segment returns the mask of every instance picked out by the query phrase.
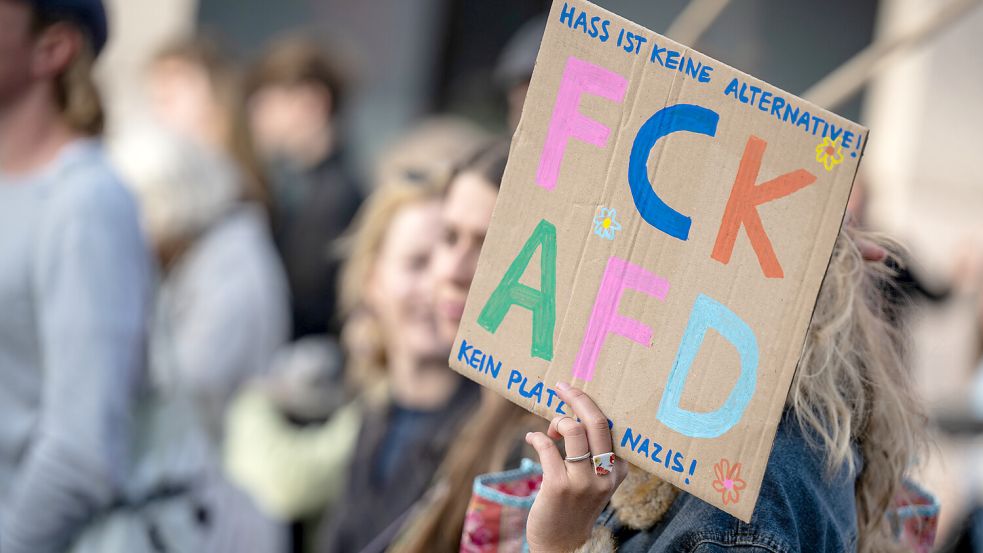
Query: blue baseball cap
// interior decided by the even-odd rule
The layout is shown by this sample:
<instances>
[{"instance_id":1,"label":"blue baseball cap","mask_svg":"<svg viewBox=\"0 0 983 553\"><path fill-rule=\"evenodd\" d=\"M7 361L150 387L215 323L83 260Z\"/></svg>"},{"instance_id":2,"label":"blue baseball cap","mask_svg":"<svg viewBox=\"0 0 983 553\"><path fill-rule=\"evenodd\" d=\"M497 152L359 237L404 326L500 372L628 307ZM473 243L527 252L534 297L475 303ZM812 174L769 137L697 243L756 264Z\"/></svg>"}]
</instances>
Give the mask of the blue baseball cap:
<instances>
[{"instance_id":1,"label":"blue baseball cap","mask_svg":"<svg viewBox=\"0 0 983 553\"><path fill-rule=\"evenodd\" d=\"M108 37L108 21L102 0L30 0L30 5L42 15L70 19L79 25L89 36L91 40L94 54L98 55L104 47Z\"/></svg>"}]
</instances>

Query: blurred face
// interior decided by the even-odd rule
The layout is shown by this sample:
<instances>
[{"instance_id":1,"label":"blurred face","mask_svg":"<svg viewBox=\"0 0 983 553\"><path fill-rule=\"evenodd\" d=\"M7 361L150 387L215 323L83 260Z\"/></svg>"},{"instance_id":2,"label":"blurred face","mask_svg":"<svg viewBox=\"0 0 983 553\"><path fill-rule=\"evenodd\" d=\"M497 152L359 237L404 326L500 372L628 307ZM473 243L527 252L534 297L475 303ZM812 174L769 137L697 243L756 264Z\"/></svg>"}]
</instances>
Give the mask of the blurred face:
<instances>
[{"instance_id":1,"label":"blurred face","mask_svg":"<svg viewBox=\"0 0 983 553\"><path fill-rule=\"evenodd\" d=\"M463 173L452 182L444 203L442 216L443 234L434 252L433 270L436 289L437 316L441 335L448 344L453 342L463 314L465 303L476 269L478 259L491 218L497 196L497 188L479 176L472 173Z\"/></svg>"},{"instance_id":2,"label":"blurred face","mask_svg":"<svg viewBox=\"0 0 983 553\"><path fill-rule=\"evenodd\" d=\"M31 12L27 3L19 0L0 0L0 69L0 107L4 106L24 90L31 81L31 63L33 41L31 35Z\"/></svg>"},{"instance_id":3,"label":"blurred face","mask_svg":"<svg viewBox=\"0 0 983 553\"><path fill-rule=\"evenodd\" d=\"M221 148L225 134L222 119L222 111L217 104L210 79L206 71L200 66L178 58L165 58L154 62L149 73L148 90L152 109L159 122L171 130L210 146Z\"/></svg>"},{"instance_id":4,"label":"blurred face","mask_svg":"<svg viewBox=\"0 0 983 553\"><path fill-rule=\"evenodd\" d=\"M369 282L367 291L369 307L378 319L387 342L387 348L392 355L406 355L416 359L446 358L448 347L438 334L433 305L433 282L430 273L431 254L440 234L440 203L437 199L408 205L400 210L390 224Z\"/></svg>"},{"instance_id":5,"label":"blurred face","mask_svg":"<svg viewBox=\"0 0 983 553\"><path fill-rule=\"evenodd\" d=\"M310 84L289 85L268 85L257 90L250 98L248 107L250 126L257 144L263 155L269 158L280 157L297 161L295 158L302 158L308 147L308 143L322 133L327 125L330 106L330 94L324 87Z\"/></svg>"},{"instance_id":6,"label":"blurred face","mask_svg":"<svg viewBox=\"0 0 983 553\"><path fill-rule=\"evenodd\" d=\"M0 0L0 110L11 105L36 84L50 82L67 69L84 44L83 34L75 25L64 22L52 23L37 33L33 28L33 15L28 2L17 0Z\"/></svg>"}]
</instances>

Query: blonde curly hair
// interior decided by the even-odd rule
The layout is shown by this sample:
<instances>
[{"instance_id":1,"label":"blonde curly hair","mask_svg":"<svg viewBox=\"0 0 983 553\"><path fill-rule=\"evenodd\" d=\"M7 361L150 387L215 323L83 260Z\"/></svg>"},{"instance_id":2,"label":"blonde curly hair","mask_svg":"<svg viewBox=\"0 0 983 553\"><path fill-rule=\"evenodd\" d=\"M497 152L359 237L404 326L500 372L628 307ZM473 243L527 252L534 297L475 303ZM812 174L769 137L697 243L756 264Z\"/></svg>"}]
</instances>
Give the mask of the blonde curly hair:
<instances>
[{"instance_id":1,"label":"blonde curly hair","mask_svg":"<svg viewBox=\"0 0 983 553\"><path fill-rule=\"evenodd\" d=\"M857 478L855 491L858 529L858 551L862 553L899 550L886 514L911 465L917 460L926 441L926 418L915 395L905 360L903 329L889 315L884 292L892 285L890 264L865 262L856 242L862 239L882 246L896 258L899 247L881 236L845 228L838 237L819 296L798 369L788 396L787 405L794 410L807 438L826 452L826 465L830 473L846 466ZM858 467L852 451L855 445L862 455L862 468Z\"/></svg>"}]
</instances>

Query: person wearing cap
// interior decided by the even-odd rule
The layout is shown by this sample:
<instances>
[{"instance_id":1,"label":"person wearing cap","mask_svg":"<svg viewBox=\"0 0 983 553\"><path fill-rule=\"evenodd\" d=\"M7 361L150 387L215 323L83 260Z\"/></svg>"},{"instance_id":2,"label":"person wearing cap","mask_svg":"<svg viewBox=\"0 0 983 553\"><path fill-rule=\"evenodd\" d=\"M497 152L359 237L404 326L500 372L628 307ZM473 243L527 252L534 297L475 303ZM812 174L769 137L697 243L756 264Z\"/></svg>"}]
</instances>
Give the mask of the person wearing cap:
<instances>
[{"instance_id":1,"label":"person wearing cap","mask_svg":"<svg viewBox=\"0 0 983 553\"><path fill-rule=\"evenodd\" d=\"M65 552L89 524L114 503L124 485L127 463L128 425L136 392L142 379L150 282L150 258L139 228L136 205L110 169L98 139L104 118L91 77L91 65L107 39L106 14L99 0L0 0L0 261L0 441L0 552Z\"/></svg>"}]
</instances>

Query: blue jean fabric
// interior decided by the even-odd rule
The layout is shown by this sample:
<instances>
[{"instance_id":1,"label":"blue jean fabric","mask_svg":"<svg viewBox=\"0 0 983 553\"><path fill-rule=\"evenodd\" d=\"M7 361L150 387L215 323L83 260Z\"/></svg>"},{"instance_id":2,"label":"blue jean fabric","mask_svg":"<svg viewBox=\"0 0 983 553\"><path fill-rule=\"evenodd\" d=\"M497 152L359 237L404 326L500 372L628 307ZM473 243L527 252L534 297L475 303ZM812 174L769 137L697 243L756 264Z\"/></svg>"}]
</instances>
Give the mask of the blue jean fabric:
<instances>
[{"instance_id":1,"label":"blue jean fabric","mask_svg":"<svg viewBox=\"0 0 983 553\"><path fill-rule=\"evenodd\" d=\"M603 513L599 522L609 528L614 535L620 553L676 552L680 553L755 552L783 553L788 552L843 552L856 550L857 525L854 493L855 475L844 468L831 475L825 468L823 451L807 442L794 415L787 412L780 423L758 500L750 523L746 523L687 493L680 494L661 521L649 529L637 530L624 526L610 507ZM861 464L857 456L857 470Z\"/></svg>"}]
</instances>

